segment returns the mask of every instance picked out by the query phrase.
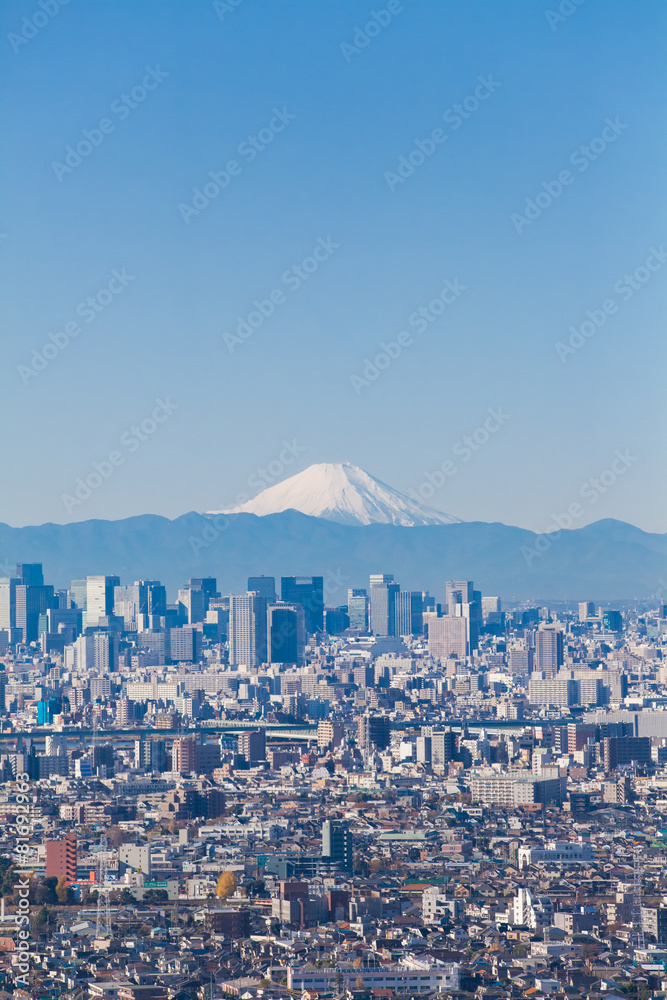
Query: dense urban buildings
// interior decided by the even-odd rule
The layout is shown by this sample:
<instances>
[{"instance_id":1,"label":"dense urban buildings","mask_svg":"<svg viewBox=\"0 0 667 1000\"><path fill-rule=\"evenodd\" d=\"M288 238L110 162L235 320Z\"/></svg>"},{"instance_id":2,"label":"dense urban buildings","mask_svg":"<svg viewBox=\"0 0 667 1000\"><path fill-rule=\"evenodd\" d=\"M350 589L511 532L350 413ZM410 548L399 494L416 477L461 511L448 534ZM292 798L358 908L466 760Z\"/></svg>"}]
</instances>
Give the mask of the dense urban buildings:
<instances>
[{"instance_id":1,"label":"dense urban buildings","mask_svg":"<svg viewBox=\"0 0 667 1000\"><path fill-rule=\"evenodd\" d=\"M468 581L443 581L441 596L402 587L389 572L347 588L347 605L328 604L323 577L281 577L249 576L247 592L227 595L212 576L192 579L171 596L158 580L123 581L111 572L58 588L46 582L40 564L23 564L0 582L0 748L5 814L0 849L7 936L0 939L0 973L9 994L22 999L14 927L23 905L16 860L26 858L32 942L31 996L154 998L349 996L361 1000L443 993L472 998L660 996L667 985L667 693L667 613L661 601L598 609L592 602L506 606Z\"/></svg>"}]
</instances>

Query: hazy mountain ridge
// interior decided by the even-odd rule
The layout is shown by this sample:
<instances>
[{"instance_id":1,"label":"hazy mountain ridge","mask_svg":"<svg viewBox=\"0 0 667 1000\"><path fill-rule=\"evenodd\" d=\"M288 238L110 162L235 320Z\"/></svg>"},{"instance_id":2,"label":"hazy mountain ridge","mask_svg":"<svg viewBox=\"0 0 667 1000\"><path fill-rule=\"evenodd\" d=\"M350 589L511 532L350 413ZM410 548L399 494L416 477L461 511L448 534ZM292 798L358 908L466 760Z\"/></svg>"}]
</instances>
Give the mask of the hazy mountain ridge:
<instances>
[{"instance_id":1,"label":"hazy mountain ridge","mask_svg":"<svg viewBox=\"0 0 667 1000\"><path fill-rule=\"evenodd\" d=\"M345 604L348 587L367 587L370 572L391 572L404 589L427 589L441 599L446 579L472 579L485 594L497 594L507 600L614 600L649 597L667 589L667 536L647 533L622 522L607 519L576 530L559 532L544 553L528 561L521 549L532 551L539 536L527 530L498 523L474 522L408 527L389 524L345 525L291 511L263 516L241 514L212 518L192 511L173 520L157 515L143 515L116 521L93 520L60 525L51 523L21 528L0 524L0 573L12 573L15 562L43 561L46 579L62 588L72 580L93 573L118 574L124 583L137 579L162 579L174 599L176 589L193 576L216 575L221 592L244 592L248 575L324 575L328 604Z\"/></svg>"}]
</instances>

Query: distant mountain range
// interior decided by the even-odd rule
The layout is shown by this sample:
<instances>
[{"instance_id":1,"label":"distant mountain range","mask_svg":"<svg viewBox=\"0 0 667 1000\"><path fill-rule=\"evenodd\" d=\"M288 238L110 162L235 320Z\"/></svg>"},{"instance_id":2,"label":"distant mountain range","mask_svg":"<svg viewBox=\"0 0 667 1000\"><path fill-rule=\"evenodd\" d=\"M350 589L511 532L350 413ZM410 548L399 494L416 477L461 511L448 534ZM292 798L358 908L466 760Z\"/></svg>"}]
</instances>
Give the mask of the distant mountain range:
<instances>
[{"instance_id":1,"label":"distant mountain range","mask_svg":"<svg viewBox=\"0 0 667 1000\"><path fill-rule=\"evenodd\" d=\"M0 523L0 575L12 574L15 562L43 562L46 580L60 587L89 574L117 574L125 583L138 579L161 579L174 599L176 589L191 577L216 576L221 592L245 592L248 575L324 575L327 605L345 604L348 587L367 587L369 573L392 573L404 589L427 589L441 600L447 579L472 579L481 592L508 600L576 600L613 601L667 594L667 536L647 533L619 521L605 520L553 536L538 536L526 530L497 523L441 523L411 527L393 523L343 524L291 510L259 516L249 513L209 516L192 512L172 520L156 515L144 515L116 521L92 521L13 528Z\"/></svg>"}]
</instances>

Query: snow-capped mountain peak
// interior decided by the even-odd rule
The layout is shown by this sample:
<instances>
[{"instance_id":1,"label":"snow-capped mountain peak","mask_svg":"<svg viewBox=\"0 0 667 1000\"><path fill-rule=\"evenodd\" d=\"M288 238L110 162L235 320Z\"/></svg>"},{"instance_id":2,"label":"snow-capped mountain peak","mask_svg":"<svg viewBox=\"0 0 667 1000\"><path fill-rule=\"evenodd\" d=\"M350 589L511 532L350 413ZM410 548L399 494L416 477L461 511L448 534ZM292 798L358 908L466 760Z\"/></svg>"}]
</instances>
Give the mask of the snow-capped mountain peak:
<instances>
[{"instance_id":1,"label":"snow-capped mountain peak","mask_svg":"<svg viewBox=\"0 0 667 1000\"><path fill-rule=\"evenodd\" d=\"M230 509L206 512L210 514L250 513L263 516L293 509L307 515L349 525L364 525L379 523L409 526L458 523L459 519L425 505L395 490L356 466L346 463L321 463L312 465L298 474L268 488L248 502Z\"/></svg>"}]
</instances>

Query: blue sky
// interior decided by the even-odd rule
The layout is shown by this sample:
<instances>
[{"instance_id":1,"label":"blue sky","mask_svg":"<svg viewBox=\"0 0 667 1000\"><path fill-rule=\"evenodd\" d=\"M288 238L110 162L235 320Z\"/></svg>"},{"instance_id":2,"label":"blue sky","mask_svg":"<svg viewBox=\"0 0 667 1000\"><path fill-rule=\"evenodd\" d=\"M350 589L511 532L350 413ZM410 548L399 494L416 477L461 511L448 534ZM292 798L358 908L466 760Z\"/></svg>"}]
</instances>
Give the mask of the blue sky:
<instances>
[{"instance_id":1,"label":"blue sky","mask_svg":"<svg viewBox=\"0 0 667 1000\"><path fill-rule=\"evenodd\" d=\"M635 7L619 0L572 3L557 3L418 0L261 3L257 0L158 0L66 3L9 0L1 10L5 73L2 230L5 430L1 453L5 478L0 519L14 525L220 508L251 494L258 469L278 480L316 462L351 461L404 492L417 491L451 459L457 469L428 497L430 504L467 520L502 521L543 531L573 503L583 501L573 526L610 516L665 532L664 394L667 243L664 190L664 5L652 0ZM497 430L483 430L491 408L507 415ZM440 295L446 280L462 291L443 304ZM466 436L479 444L464 461Z\"/></svg>"}]
</instances>

